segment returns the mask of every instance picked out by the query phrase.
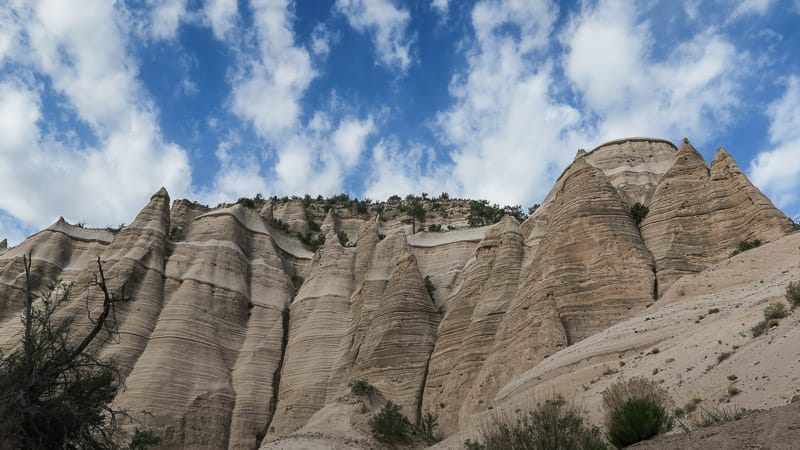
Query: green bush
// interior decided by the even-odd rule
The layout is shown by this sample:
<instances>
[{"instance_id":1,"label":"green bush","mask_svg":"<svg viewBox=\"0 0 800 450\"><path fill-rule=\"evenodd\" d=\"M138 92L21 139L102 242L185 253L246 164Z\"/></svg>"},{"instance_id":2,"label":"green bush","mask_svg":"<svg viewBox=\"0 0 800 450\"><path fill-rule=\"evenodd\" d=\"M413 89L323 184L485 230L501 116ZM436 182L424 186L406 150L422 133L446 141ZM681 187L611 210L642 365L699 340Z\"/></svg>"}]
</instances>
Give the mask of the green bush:
<instances>
[{"instance_id":1,"label":"green bush","mask_svg":"<svg viewBox=\"0 0 800 450\"><path fill-rule=\"evenodd\" d=\"M388 444L401 444L411 442L414 434L414 428L406 416L401 413L400 406L391 401L387 401L383 408L369 419L368 424L374 437L379 441Z\"/></svg>"},{"instance_id":2,"label":"green bush","mask_svg":"<svg viewBox=\"0 0 800 450\"><path fill-rule=\"evenodd\" d=\"M424 276L424 285L431 299L435 298L434 297L433 295L435 290L435 287L429 275Z\"/></svg>"},{"instance_id":3,"label":"green bush","mask_svg":"<svg viewBox=\"0 0 800 450\"><path fill-rule=\"evenodd\" d=\"M783 303L775 302L766 307L764 311L764 318L768 321L774 319L780 319L788 316L788 312L785 305Z\"/></svg>"},{"instance_id":4,"label":"green bush","mask_svg":"<svg viewBox=\"0 0 800 450\"><path fill-rule=\"evenodd\" d=\"M338 239L340 243L343 247L348 245L349 242L349 238L345 231L340 231L337 235Z\"/></svg>"},{"instance_id":5,"label":"green bush","mask_svg":"<svg viewBox=\"0 0 800 450\"><path fill-rule=\"evenodd\" d=\"M755 337L761 336L763 334L769 329L769 325L767 321L763 320L754 325L751 329L752 336Z\"/></svg>"},{"instance_id":6,"label":"green bush","mask_svg":"<svg viewBox=\"0 0 800 450\"><path fill-rule=\"evenodd\" d=\"M625 447L641 441L649 439L670 430L672 426L672 419L663 406L651 399L645 398L630 398L619 407L611 412L609 419L609 426L608 435L610 442L618 447Z\"/></svg>"},{"instance_id":7,"label":"green bush","mask_svg":"<svg viewBox=\"0 0 800 450\"><path fill-rule=\"evenodd\" d=\"M732 253L731 251L731 256L734 256L745 251L761 246L764 243L758 239L751 241L741 241L736 249Z\"/></svg>"},{"instance_id":8,"label":"green bush","mask_svg":"<svg viewBox=\"0 0 800 450\"><path fill-rule=\"evenodd\" d=\"M640 226L642 222L649 212L649 208L637 202L631 208L631 215L635 222L637 226Z\"/></svg>"},{"instance_id":9,"label":"green bush","mask_svg":"<svg viewBox=\"0 0 800 450\"><path fill-rule=\"evenodd\" d=\"M348 385L350 387L352 394L359 396L369 396L381 393L380 391L365 379L355 379L350 381Z\"/></svg>"},{"instance_id":10,"label":"green bush","mask_svg":"<svg viewBox=\"0 0 800 450\"><path fill-rule=\"evenodd\" d=\"M443 230L442 225L440 224L432 224L428 226L428 231L431 232L442 232Z\"/></svg>"},{"instance_id":11,"label":"green bush","mask_svg":"<svg viewBox=\"0 0 800 450\"><path fill-rule=\"evenodd\" d=\"M441 441L443 437L435 431L438 427L438 416L429 412L425 412L420 418L415 428L414 434L418 440L428 446L433 445Z\"/></svg>"},{"instance_id":12,"label":"green bush","mask_svg":"<svg viewBox=\"0 0 800 450\"><path fill-rule=\"evenodd\" d=\"M786 297L787 301L791 304L792 310L800 306L800 281L796 282L790 282L786 289Z\"/></svg>"},{"instance_id":13,"label":"green bush","mask_svg":"<svg viewBox=\"0 0 800 450\"><path fill-rule=\"evenodd\" d=\"M655 382L642 378L633 378L629 380L623 380L612 385L603 394L603 402L605 409L605 422L609 439L611 443L618 447L624 447L654 437L671 429L673 420L668 412L673 403L666 390L659 387Z\"/></svg>"},{"instance_id":14,"label":"green bush","mask_svg":"<svg viewBox=\"0 0 800 450\"><path fill-rule=\"evenodd\" d=\"M539 405L533 410L514 420L507 418L496 417L483 428L481 442L466 441L465 446L471 450L494 450L509 449L532 450L567 449L609 449L599 429L587 424L579 409L568 405L560 396L556 396Z\"/></svg>"}]
</instances>

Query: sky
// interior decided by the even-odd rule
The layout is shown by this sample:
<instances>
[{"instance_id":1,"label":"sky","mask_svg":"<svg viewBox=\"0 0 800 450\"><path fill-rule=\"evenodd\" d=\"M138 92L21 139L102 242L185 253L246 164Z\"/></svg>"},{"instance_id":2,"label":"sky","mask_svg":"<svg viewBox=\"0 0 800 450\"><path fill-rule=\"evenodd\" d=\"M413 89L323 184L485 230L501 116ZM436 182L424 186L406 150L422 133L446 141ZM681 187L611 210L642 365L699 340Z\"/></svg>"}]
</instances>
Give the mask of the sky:
<instances>
[{"instance_id":1,"label":"sky","mask_svg":"<svg viewBox=\"0 0 800 450\"><path fill-rule=\"evenodd\" d=\"M302 0L0 0L0 237L13 245L61 217L99 227L129 222L162 185L174 199L187 198L211 205L253 195L347 194L377 200L410 193L448 194L525 206L540 202L580 147L589 150L606 141L629 136L661 137L676 143L686 136L709 162L718 146L727 148L756 185L791 218L800 214L800 0L597 0L575 1L523 0Z\"/></svg>"}]
</instances>

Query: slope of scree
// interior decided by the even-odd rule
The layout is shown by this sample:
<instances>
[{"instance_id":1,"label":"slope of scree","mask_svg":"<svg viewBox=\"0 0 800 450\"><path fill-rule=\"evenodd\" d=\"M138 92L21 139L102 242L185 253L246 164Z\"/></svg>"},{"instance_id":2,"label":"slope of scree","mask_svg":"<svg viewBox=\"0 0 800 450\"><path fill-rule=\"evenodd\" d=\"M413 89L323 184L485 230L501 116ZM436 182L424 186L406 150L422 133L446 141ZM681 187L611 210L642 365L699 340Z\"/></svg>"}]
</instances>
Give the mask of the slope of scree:
<instances>
[{"instance_id":1,"label":"slope of scree","mask_svg":"<svg viewBox=\"0 0 800 450\"><path fill-rule=\"evenodd\" d=\"M687 141L679 149L660 139L630 138L604 144L590 152L580 151L531 218L521 223L509 216L492 226L469 228L470 201L442 197L422 200L428 212L424 225L437 224L447 231L413 233L405 202L396 198L384 203L355 202L346 198L257 199L212 208L182 199L171 204L166 190L159 190L131 224L121 230L82 228L61 220L10 249L0 246L0 346L7 350L18 343L24 292L22 256L31 253L35 291L58 279L75 283L76 296L63 314L82 312L78 325L86 330L85 305L98 306L97 294L83 295L100 257L115 289L124 285L133 300L119 311L120 340L103 347L103 355L117 359L127 385L114 402L163 439L161 448L278 448L286 435L321 432L366 440L365 419L383 400L356 408L347 383L365 378L414 421L423 412L437 413L444 434L453 434L489 408L497 396L557 352L562 352L654 304L681 276L697 273L724 259L744 240L774 241L792 230L792 223L749 182L725 149L720 149L709 167ZM633 203L644 203L651 211L639 227L630 215Z\"/></svg>"}]
</instances>

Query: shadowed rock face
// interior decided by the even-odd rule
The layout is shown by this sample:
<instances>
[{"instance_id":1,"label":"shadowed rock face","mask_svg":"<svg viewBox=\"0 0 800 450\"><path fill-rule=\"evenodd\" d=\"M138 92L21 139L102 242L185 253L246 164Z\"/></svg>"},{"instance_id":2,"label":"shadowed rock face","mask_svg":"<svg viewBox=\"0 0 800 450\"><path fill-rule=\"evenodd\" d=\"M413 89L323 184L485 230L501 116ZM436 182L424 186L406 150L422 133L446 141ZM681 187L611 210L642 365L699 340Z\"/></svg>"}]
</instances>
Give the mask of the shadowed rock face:
<instances>
[{"instance_id":1,"label":"shadowed rock face","mask_svg":"<svg viewBox=\"0 0 800 450\"><path fill-rule=\"evenodd\" d=\"M386 204L385 220L293 201L268 200L258 211L241 206L210 208L182 199L171 204L166 190L159 190L131 224L118 232L75 227L61 220L9 250L0 245L0 347L7 349L18 343L24 284L22 256L31 254L34 291L58 279L75 282L76 295L65 314L82 312L101 301L97 293L83 295L101 259L113 290L124 286L132 300L117 312L120 340L104 344L101 354L117 359L127 387L114 401L163 438L163 448L253 448L299 430L307 432L329 425L339 410L352 415L358 408L337 409L353 379L365 378L414 420L425 411L437 412L443 432L454 433L471 414L486 410L500 390L552 354L601 331L653 303L664 290L684 274L695 273L723 259L743 240L774 240L789 232L793 225L747 179L724 148L718 151L710 167L687 141L677 151L671 143L655 139L634 138L615 141L577 155L532 217L521 224L509 216L490 227L411 235L396 202ZM450 222L433 212L428 221L457 226L465 221L468 205L450 202L445 205ZM309 233L312 219L320 224L326 243L313 254L295 236ZM638 227L629 214L632 203L648 205L650 213ZM343 230L356 245L343 247L336 236ZM289 225L289 233L273 228L277 218ZM426 275L436 287L431 296L425 286ZM81 313L77 322L84 329L90 325Z\"/></svg>"}]
</instances>

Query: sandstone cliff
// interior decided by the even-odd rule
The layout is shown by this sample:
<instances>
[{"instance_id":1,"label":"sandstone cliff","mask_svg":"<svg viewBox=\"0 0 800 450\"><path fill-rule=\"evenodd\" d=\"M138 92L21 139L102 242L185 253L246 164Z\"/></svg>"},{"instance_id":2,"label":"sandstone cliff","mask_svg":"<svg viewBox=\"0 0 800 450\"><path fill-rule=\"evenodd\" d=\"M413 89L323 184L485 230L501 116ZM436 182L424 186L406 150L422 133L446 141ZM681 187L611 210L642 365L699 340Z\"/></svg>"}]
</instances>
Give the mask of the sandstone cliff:
<instances>
[{"instance_id":1,"label":"sandstone cliff","mask_svg":"<svg viewBox=\"0 0 800 450\"><path fill-rule=\"evenodd\" d=\"M258 448L293 433L324 431L359 437L359 417L380 406L380 402L354 409L347 383L365 378L413 419L425 411L437 413L444 433L453 434L543 364L550 358L654 305L680 277L699 272L727 258L742 240L775 241L793 230L793 224L750 183L725 149L720 149L709 167L687 140L678 151L671 143L656 139L632 138L609 142L589 152L580 151L531 218L520 223L509 215L493 226L468 228L469 201L426 198L427 224L439 224L450 231L413 233L398 199L370 207L312 199L269 199L250 207L240 204L210 208L184 199L171 203L165 190L158 191L130 225L119 231L76 227L61 220L9 250L0 246L0 347L15 346L24 291L22 256L31 253L36 291L55 280L74 281L78 290L86 290L99 256L116 289L124 285L132 299L117 315L121 338L102 347L103 354L118 360L127 385L115 402L163 438L163 448ZM633 203L648 205L650 212L639 226L630 215ZM77 296L65 313L83 311L85 300L95 307L100 298ZM308 240L320 240L325 242L313 252Z\"/></svg>"}]
</instances>

